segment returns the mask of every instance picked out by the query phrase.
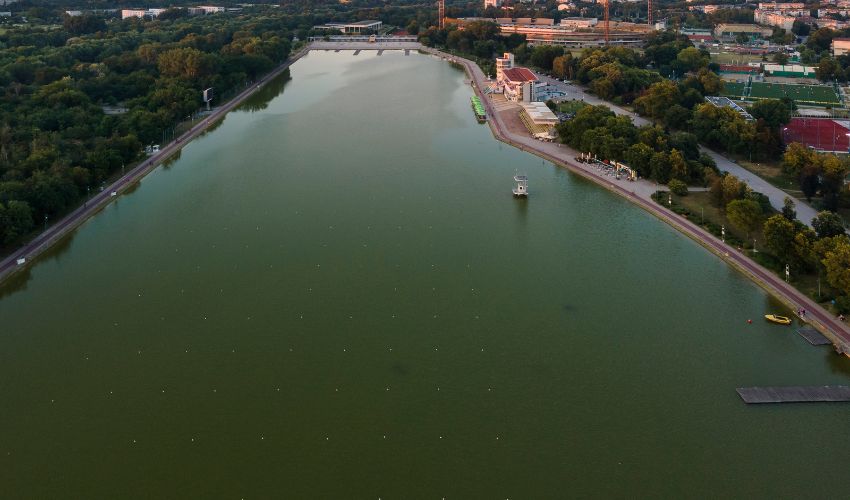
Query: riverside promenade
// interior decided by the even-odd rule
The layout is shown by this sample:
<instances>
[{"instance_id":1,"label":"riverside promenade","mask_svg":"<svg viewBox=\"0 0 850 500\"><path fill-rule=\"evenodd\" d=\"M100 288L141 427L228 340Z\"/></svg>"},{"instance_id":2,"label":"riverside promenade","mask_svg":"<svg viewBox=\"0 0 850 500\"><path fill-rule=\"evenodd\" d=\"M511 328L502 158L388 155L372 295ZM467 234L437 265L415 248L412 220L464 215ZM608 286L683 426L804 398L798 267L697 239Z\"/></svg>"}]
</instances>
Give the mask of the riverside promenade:
<instances>
[{"instance_id":1,"label":"riverside promenade","mask_svg":"<svg viewBox=\"0 0 850 500\"><path fill-rule=\"evenodd\" d=\"M472 81L475 93L479 96L487 109L490 128L497 139L567 168L577 174L600 185L617 194L626 198L694 240L746 275L793 310L800 308L806 309L807 321L827 337L833 344L838 352L850 356L850 329L818 304L792 286L733 247L726 244L704 229L683 217L657 204L651 197L655 190L654 184L644 180L635 182L617 181L601 174L592 167L575 161L578 152L562 144L538 141L527 134L521 134L511 131L489 98L481 90L488 81L480 68L472 61L423 46L421 50L463 66Z\"/></svg>"},{"instance_id":2,"label":"riverside promenade","mask_svg":"<svg viewBox=\"0 0 850 500\"><path fill-rule=\"evenodd\" d=\"M34 259L52 245L73 231L115 199L122 193L204 131L258 90L269 81L279 75L292 64L303 56L310 50L310 46L305 46L268 74L248 87L225 104L217 108L202 121L198 123L166 145L161 151L138 164L117 180L89 199L83 204L49 227L27 244L0 262L0 283L15 273L29 267ZM26 262L20 265L16 263L19 258L25 258Z\"/></svg>"}]
</instances>

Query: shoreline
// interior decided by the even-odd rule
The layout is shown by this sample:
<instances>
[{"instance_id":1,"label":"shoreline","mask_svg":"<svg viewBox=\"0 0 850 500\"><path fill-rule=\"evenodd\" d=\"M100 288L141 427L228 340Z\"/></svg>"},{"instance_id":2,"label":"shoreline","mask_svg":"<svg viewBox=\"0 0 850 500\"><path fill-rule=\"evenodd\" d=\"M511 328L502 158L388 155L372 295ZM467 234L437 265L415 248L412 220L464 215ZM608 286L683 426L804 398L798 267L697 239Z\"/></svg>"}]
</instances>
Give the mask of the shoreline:
<instances>
[{"instance_id":1,"label":"shoreline","mask_svg":"<svg viewBox=\"0 0 850 500\"><path fill-rule=\"evenodd\" d=\"M792 310L802 307L807 311L807 322L831 341L837 353L850 357L850 328L833 318L832 314L791 285L783 281L771 272L734 248L720 241L712 234L676 213L665 209L650 198L641 196L607 179L564 158L557 157L544 149L543 144L528 143L529 138L516 136L506 128L491 102L481 91L484 75L476 63L467 59L424 46L421 51L463 66L467 75L473 83L473 91L483 102L489 115L488 126L496 139L509 145L542 158L568 170L630 201L710 251ZM568 153L573 151L568 147L560 149Z\"/></svg>"},{"instance_id":2,"label":"shoreline","mask_svg":"<svg viewBox=\"0 0 850 500\"><path fill-rule=\"evenodd\" d=\"M490 116L488 126L496 139L520 150L531 153L584 178L632 202L713 253L793 310L803 306L807 311L807 323L813 326L831 341L836 351L850 357L850 328L839 322L818 304L742 253L720 241L712 234L681 216L666 209L644 194L639 195L590 170L573 163L572 158L558 157L564 154L575 157L571 148L558 145L560 155L544 150L547 144L514 133L507 129L489 99L481 91L484 74L475 62L416 43L417 47L403 47L409 50L417 50L463 66L472 83L473 91L481 100ZM312 50L332 50L311 43L305 46L276 68L167 145L157 154L143 161L109 186L0 262L0 284L19 272L30 268L40 255L54 244L71 233L107 206L110 202L136 183L266 84ZM381 50L381 45L370 44L369 50ZM15 261L22 256L28 260L19 266ZM386 50L397 50L401 47L386 47Z\"/></svg>"},{"instance_id":3,"label":"shoreline","mask_svg":"<svg viewBox=\"0 0 850 500\"><path fill-rule=\"evenodd\" d=\"M44 231L0 261L0 285L4 284L9 278L31 267L46 250L81 226L92 217L108 206L112 201L170 158L174 154L220 120L228 113L263 87L266 83L279 75L311 50L309 44L289 57L280 65L215 110L208 116L162 148L160 152L142 161L99 193L87 200ZM22 257L26 258L25 264L17 264L17 259Z\"/></svg>"}]
</instances>

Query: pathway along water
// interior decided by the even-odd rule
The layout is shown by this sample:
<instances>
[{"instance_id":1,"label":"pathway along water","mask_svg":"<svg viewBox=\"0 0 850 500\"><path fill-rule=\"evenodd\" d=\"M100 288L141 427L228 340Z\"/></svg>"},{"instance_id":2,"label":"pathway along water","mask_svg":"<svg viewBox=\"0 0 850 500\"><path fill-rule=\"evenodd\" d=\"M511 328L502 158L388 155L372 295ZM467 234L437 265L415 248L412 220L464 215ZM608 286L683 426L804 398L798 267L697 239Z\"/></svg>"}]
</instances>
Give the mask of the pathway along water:
<instances>
[{"instance_id":1,"label":"pathway along water","mask_svg":"<svg viewBox=\"0 0 850 500\"><path fill-rule=\"evenodd\" d=\"M849 457L847 406L823 405L752 408L741 403L736 386L847 385L848 361L807 343L791 329L745 321L777 306L758 288L694 243L617 196L544 161L497 142L472 114L463 73L427 55L365 52L360 54L312 52L293 66L285 92L267 101L257 95L210 133L185 147L180 160L155 172L80 229L66 245L8 286L0 303L0 430L0 479L5 497L191 497L397 498L559 498L565 496L838 496L842 486L824 475ZM532 197L524 202L510 195L515 170L530 174Z\"/></svg>"}]
</instances>

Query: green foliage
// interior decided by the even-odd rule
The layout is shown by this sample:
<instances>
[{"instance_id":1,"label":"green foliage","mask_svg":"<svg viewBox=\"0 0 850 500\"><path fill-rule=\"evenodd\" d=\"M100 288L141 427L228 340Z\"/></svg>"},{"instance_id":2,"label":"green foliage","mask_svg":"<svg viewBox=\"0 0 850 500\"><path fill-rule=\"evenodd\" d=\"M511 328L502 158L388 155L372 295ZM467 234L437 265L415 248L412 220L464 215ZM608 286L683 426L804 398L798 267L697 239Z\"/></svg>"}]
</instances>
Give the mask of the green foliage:
<instances>
[{"instance_id":1,"label":"green foliage","mask_svg":"<svg viewBox=\"0 0 850 500\"><path fill-rule=\"evenodd\" d=\"M787 220L792 221L796 219L797 215L794 201L789 197L785 197L783 207L781 211L782 214Z\"/></svg>"},{"instance_id":2,"label":"green foliage","mask_svg":"<svg viewBox=\"0 0 850 500\"><path fill-rule=\"evenodd\" d=\"M277 9L241 16L185 16L185 9L174 9L155 20L110 20L92 15L65 17L55 29L16 27L0 32L0 217L0 242L11 245L34 228L32 222L54 217L77 205L85 194L140 157L143 145L161 141L165 131L201 107L201 90L213 86L220 97L244 87L246 82L260 77L289 55L289 40L300 24L312 25L312 18L288 14ZM104 107L127 108L124 114L105 114Z\"/></svg>"},{"instance_id":3,"label":"green foliage","mask_svg":"<svg viewBox=\"0 0 850 500\"><path fill-rule=\"evenodd\" d=\"M731 224L739 229L744 231L748 234L759 226L761 222L763 213L762 208L757 202L749 199L738 199L730 202L726 207L726 214Z\"/></svg>"},{"instance_id":4,"label":"green foliage","mask_svg":"<svg viewBox=\"0 0 850 500\"><path fill-rule=\"evenodd\" d=\"M826 273L826 278L829 284L845 297L850 296L850 241L845 237L836 240L832 249L828 251L822 260Z\"/></svg>"},{"instance_id":5,"label":"green foliage","mask_svg":"<svg viewBox=\"0 0 850 500\"><path fill-rule=\"evenodd\" d=\"M828 211L820 211L812 222L812 226L817 234L818 238L828 238L845 234L844 220L838 214Z\"/></svg>"},{"instance_id":6,"label":"green foliage","mask_svg":"<svg viewBox=\"0 0 850 500\"><path fill-rule=\"evenodd\" d=\"M683 182L677 179L673 179L668 183L668 187L670 191L678 196L686 196L688 193L688 189L687 185Z\"/></svg>"}]
</instances>

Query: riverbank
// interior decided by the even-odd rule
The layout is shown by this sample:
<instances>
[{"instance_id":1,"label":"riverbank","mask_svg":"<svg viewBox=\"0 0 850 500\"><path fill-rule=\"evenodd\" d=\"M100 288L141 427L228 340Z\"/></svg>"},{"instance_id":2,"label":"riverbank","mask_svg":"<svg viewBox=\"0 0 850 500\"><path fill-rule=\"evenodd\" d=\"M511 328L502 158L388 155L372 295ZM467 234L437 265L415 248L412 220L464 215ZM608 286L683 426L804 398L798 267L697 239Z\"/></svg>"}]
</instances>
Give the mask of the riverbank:
<instances>
[{"instance_id":1,"label":"riverbank","mask_svg":"<svg viewBox=\"0 0 850 500\"><path fill-rule=\"evenodd\" d=\"M0 284L13 275L28 268L35 261L37 257L54 244L75 230L85 222L104 208L121 194L177 152L185 145L212 126L226 114L260 89L269 81L282 73L311 49L308 45L289 57L287 61L241 92L229 101L216 109L202 121L196 124L164 147L156 154L144 160L121 177L41 233L32 240L0 261ZM17 264L20 258L26 259L23 264Z\"/></svg>"},{"instance_id":2,"label":"riverbank","mask_svg":"<svg viewBox=\"0 0 850 500\"><path fill-rule=\"evenodd\" d=\"M681 216L663 208L653 201L650 193L622 181L618 183L594 171L591 167L575 162L574 158L578 153L565 145L537 141L530 137L517 134L507 127L498 111L494 109L492 101L480 90L487 83L484 74L474 62L424 46L423 51L463 66L473 83L474 90L486 106L489 117L488 123L494 136L501 141L550 161L588 179L629 200L697 242L747 276L766 291L777 298L792 310L806 308L808 322L826 336L833 344L837 352L850 356L850 328L833 317L831 313L765 268L754 262L741 252L719 240L712 234Z\"/></svg>"}]
</instances>

